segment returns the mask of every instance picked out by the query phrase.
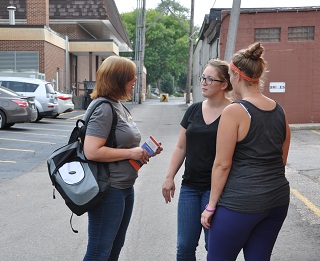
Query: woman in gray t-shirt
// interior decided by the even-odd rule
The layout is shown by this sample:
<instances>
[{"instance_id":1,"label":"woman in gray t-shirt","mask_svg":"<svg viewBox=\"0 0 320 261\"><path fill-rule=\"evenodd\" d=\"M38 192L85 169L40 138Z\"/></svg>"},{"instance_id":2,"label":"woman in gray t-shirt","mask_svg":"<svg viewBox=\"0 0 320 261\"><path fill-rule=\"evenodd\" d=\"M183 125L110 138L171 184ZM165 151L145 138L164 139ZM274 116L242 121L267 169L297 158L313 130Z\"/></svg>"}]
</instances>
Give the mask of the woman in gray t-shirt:
<instances>
[{"instance_id":1,"label":"woman in gray t-shirt","mask_svg":"<svg viewBox=\"0 0 320 261\"><path fill-rule=\"evenodd\" d=\"M133 87L137 79L135 75L136 67L132 61L123 57L109 56L101 65L97 72L96 83L95 87L91 95L92 101L87 110L85 117L90 111L95 103L105 99L109 100L114 108L117 116L117 124L115 133L117 144L117 148L113 148L105 146L107 140L112 126L113 116L111 105L107 103L103 103L95 109L88 123L84 145L84 152L87 159L100 162L109 162L111 187L99 205L88 211L88 241L87 250L84 260L118 260L120 252L125 240L126 233L132 213L134 198L134 191L133 186L137 176L137 172L128 161L130 159L138 160L143 163L147 163L150 157L147 151L140 147L141 136L139 131L129 112L119 100L127 100L131 95ZM155 154L161 153L161 146Z\"/></svg>"}]
</instances>

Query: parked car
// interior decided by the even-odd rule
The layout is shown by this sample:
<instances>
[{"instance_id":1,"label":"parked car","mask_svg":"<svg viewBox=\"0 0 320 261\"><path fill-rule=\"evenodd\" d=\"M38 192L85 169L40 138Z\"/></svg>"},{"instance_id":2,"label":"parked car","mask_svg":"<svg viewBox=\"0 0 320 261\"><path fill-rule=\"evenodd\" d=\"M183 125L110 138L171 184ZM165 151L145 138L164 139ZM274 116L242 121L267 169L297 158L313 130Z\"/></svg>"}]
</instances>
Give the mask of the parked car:
<instances>
[{"instance_id":1,"label":"parked car","mask_svg":"<svg viewBox=\"0 0 320 261\"><path fill-rule=\"evenodd\" d=\"M67 112L70 112L74 110L74 104L72 100L72 94L68 94L59 92L56 92L57 96L57 100L59 105L58 111L58 115L59 114Z\"/></svg>"},{"instance_id":2,"label":"parked car","mask_svg":"<svg viewBox=\"0 0 320 261\"><path fill-rule=\"evenodd\" d=\"M40 79L29 78L19 77L0 77L0 85L8 88L20 94L26 96L35 96L35 101L38 114L36 121L40 120L44 117L54 116L58 115L58 108L59 106L57 100L57 96L51 83Z\"/></svg>"},{"instance_id":3,"label":"parked car","mask_svg":"<svg viewBox=\"0 0 320 261\"><path fill-rule=\"evenodd\" d=\"M35 103L35 97L30 97L22 96L16 93L11 90L4 87L0 86L0 129L4 128L8 128L12 126L16 123L28 122L36 120L38 115Z\"/></svg>"}]
</instances>

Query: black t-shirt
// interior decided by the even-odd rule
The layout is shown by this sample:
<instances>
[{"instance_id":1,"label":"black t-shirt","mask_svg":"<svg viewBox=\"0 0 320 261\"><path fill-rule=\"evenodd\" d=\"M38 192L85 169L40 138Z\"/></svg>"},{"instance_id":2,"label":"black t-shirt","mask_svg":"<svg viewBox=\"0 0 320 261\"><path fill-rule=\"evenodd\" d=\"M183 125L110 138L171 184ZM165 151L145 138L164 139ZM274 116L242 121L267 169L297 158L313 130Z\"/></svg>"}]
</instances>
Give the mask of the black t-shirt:
<instances>
[{"instance_id":1,"label":"black t-shirt","mask_svg":"<svg viewBox=\"0 0 320 261\"><path fill-rule=\"evenodd\" d=\"M186 112L181 122L181 126L186 129L186 148L185 169L183 177L182 184L199 189L210 189L211 183L211 176L212 168L216 153L216 142L217 130L220 119L220 115L215 121L208 125L204 121L202 111L202 102L191 104Z\"/></svg>"}]
</instances>

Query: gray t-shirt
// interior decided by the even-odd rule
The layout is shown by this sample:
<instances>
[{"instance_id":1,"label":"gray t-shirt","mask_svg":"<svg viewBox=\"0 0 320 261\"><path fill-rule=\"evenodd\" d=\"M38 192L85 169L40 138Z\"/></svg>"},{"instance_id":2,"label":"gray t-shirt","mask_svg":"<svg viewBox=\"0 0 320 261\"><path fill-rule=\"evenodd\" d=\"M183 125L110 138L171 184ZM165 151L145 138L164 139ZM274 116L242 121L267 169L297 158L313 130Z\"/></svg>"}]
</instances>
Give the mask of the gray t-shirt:
<instances>
[{"instance_id":1,"label":"gray t-shirt","mask_svg":"<svg viewBox=\"0 0 320 261\"><path fill-rule=\"evenodd\" d=\"M132 148L140 145L141 137L140 132L132 118L131 114L126 110L120 102L109 100L112 103L118 117L118 121L115 134L118 148ZM93 113L88 123L86 135L98 137L107 139L109 135L113 120L112 109L108 103L104 103L99 106L96 109ZM124 160L120 161L109 163L111 186L120 189L124 189L132 187L138 175L137 171L131 165L128 160ZM84 119L95 103L106 98L99 98L92 101L89 106L84 117Z\"/></svg>"}]
</instances>

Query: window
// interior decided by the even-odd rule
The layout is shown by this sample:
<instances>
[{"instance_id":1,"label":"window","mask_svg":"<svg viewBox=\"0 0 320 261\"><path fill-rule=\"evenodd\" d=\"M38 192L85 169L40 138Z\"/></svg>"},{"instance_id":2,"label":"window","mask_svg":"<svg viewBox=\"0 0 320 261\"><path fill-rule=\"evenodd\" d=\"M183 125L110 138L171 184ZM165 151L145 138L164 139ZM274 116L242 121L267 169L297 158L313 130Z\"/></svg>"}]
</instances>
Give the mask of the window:
<instances>
[{"instance_id":1,"label":"window","mask_svg":"<svg viewBox=\"0 0 320 261\"><path fill-rule=\"evenodd\" d=\"M314 26L302 26L300 27L289 27L288 30L288 41L299 41L314 40L314 36L315 28Z\"/></svg>"},{"instance_id":2,"label":"window","mask_svg":"<svg viewBox=\"0 0 320 261\"><path fill-rule=\"evenodd\" d=\"M28 71L32 71L39 72L39 53L36 51L28 51L24 52L12 51L0 51L0 70L5 71L21 71L19 72Z\"/></svg>"},{"instance_id":3,"label":"window","mask_svg":"<svg viewBox=\"0 0 320 261\"><path fill-rule=\"evenodd\" d=\"M280 36L281 28L256 28L255 31L255 42L280 42Z\"/></svg>"},{"instance_id":4,"label":"window","mask_svg":"<svg viewBox=\"0 0 320 261\"><path fill-rule=\"evenodd\" d=\"M22 82L8 81L3 81L1 84L1 85L10 89L14 91L19 93L20 92L35 92L35 91L39 85L38 84L26 83Z\"/></svg>"}]
</instances>

